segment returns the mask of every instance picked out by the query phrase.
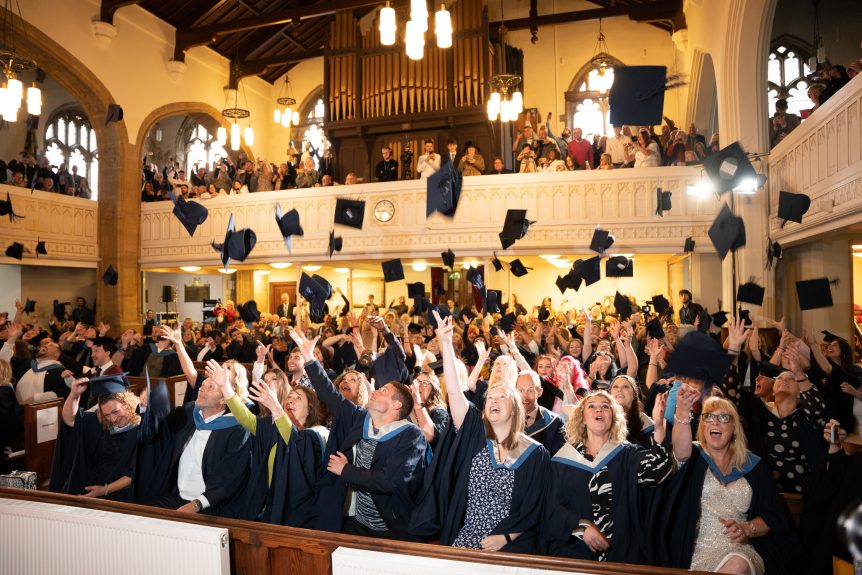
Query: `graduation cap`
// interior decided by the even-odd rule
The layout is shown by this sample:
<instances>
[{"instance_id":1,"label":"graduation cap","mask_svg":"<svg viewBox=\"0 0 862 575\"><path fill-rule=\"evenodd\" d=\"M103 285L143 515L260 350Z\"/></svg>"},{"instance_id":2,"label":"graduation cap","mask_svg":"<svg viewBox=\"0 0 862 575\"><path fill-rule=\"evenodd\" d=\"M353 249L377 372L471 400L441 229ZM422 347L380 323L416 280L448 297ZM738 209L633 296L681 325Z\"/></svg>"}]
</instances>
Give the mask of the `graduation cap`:
<instances>
[{"instance_id":1,"label":"graduation cap","mask_svg":"<svg viewBox=\"0 0 862 575\"><path fill-rule=\"evenodd\" d=\"M501 317L498 323L500 329L505 332L508 333L512 331L517 321L515 314L510 312Z\"/></svg>"},{"instance_id":2,"label":"graduation cap","mask_svg":"<svg viewBox=\"0 0 862 575\"><path fill-rule=\"evenodd\" d=\"M753 323L750 316L750 311L746 309L740 307L737 311L737 317L742 320L744 325L747 326L751 325Z\"/></svg>"},{"instance_id":3,"label":"graduation cap","mask_svg":"<svg viewBox=\"0 0 862 575\"><path fill-rule=\"evenodd\" d=\"M520 259L514 259L510 264L510 269L511 273L517 277L521 277L525 276L528 272L528 270L533 268L528 268L524 266Z\"/></svg>"},{"instance_id":4,"label":"graduation cap","mask_svg":"<svg viewBox=\"0 0 862 575\"><path fill-rule=\"evenodd\" d=\"M597 226L596 226L590 245L590 250L602 254L613 245L615 239L613 235Z\"/></svg>"},{"instance_id":5,"label":"graduation cap","mask_svg":"<svg viewBox=\"0 0 862 575\"><path fill-rule=\"evenodd\" d=\"M446 162L437 172L428 177L426 184L426 217L435 212L439 212L449 217L453 217L457 209L463 182L461 174L451 162Z\"/></svg>"},{"instance_id":6,"label":"graduation cap","mask_svg":"<svg viewBox=\"0 0 862 575\"><path fill-rule=\"evenodd\" d=\"M840 340L844 340L844 338L832 333L827 330L824 330L820 332L823 334L823 341L826 343L830 343L834 341Z\"/></svg>"},{"instance_id":7,"label":"graduation cap","mask_svg":"<svg viewBox=\"0 0 862 575\"><path fill-rule=\"evenodd\" d=\"M771 269L774 263L781 259L783 251L782 247L777 241L773 241L768 238L767 253L767 261L766 268Z\"/></svg>"},{"instance_id":8,"label":"graduation cap","mask_svg":"<svg viewBox=\"0 0 862 575\"><path fill-rule=\"evenodd\" d=\"M680 339L668 362L666 370L674 375L716 382L722 381L732 361L733 357L722 350L718 342L707 334L697 331L691 331Z\"/></svg>"},{"instance_id":9,"label":"graduation cap","mask_svg":"<svg viewBox=\"0 0 862 575\"><path fill-rule=\"evenodd\" d=\"M782 228L788 220L801 224L803 215L809 210L811 201L808 195L801 193L795 193L780 191L777 216L782 220Z\"/></svg>"},{"instance_id":10,"label":"graduation cap","mask_svg":"<svg viewBox=\"0 0 862 575\"><path fill-rule=\"evenodd\" d=\"M246 327L250 329L253 322L258 322L260 319L260 314L258 310L256 302L253 299L236 307L241 318L245 323Z\"/></svg>"},{"instance_id":11,"label":"graduation cap","mask_svg":"<svg viewBox=\"0 0 862 575\"><path fill-rule=\"evenodd\" d=\"M317 275L311 276L303 272L300 281L299 289L300 295L309 302L310 314L311 320L316 323L322 320L326 302L331 296L331 285L323 278Z\"/></svg>"},{"instance_id":12,"label":"graduation cap","mask_svg":"<svg viewBox=\"0 0 862 575\"><path fill-rule=\"evenodd\" d=\"M185 228L188 232L190 236L194 236L196 229L205 222L208 216L208 209L200 203L192 201L186 201L182 195L178 196L172 192L169 192L169 196L174 204L173 213Z\"/></svg>"},{"instance_id":13,"label":"graduation cap","mask_svg":"<svg viewBox=\"0 0 862 575\"><path fill-rule=\"evenodd\" d=\"M752 280L738 286L737 293L737 300L742 303L747 303L759 306L762 306L765 293L765 288L764 288Z\"/></svg>"},{"instance_id":14,"label":"graduation cap","mask_svg":"<svg viewBox=\"0 0 862 575\"><path fill-rule=\"evenodd\" d=\"M582 278L574 272L574 268L563 276L558 276L555 282L561 293L564 293L566 289L572 289L576 291L578 290L582 282Z\"/></svg>"},{"instance_id":15,"label":"graduation cap","mask_svg":"<svg viewBox=\"0 0 862 575\"><path fill-rule=\"evenodd\" d=\"M403 280L405 277L402 263L400 259L395 259L386 261L381 264L384 276L384 282L390 282Z\"/></svg>"},{"instance_id":16,"label":"graduation cap","mask_svg":"<svg viewBox=\"0 0 862 575\"><path fill-rule=\"evenodd\" d=\"M627 320L632 314L633 309L629 298L617 291L614 298L614 305L615 309L619 315L620 320Z\"/></svg>"},{"instance_id":17,"label":"graduation cap","mask_svg":"<svg viewBox=\"0 0 862 575\"><path fill-rule=\"evenodd\" d=\"M670 303L664 295L660 294L652 297L651 302L654 309L657 314L660 315L664 314L670 307Z\"/></svg>"},{"instance_id":18,"label":"graduation cap","mask_svg":"<svg viewBox=\"0 0 862 575\"><path fill-rule=\"evenodd\" d=\"M394 347L389 347L373 361L373 377L375 380L375 387L379 388L391 382L399 382L406 385L410 384L410 374L404 362L396 351Z\"/></svg>"},{"instance_id":19,"label":"graduation cap","mask_svg":"<svg viewBox=\"0 0 862 575\"><path fill-rule=\"evenodd\" d=\"M663 217L663 212L672 210L672 203L671 201L672 191L665 191L660 187L656 187L656 200L657 204L656 215Z\"/></svg>"},{"instance_id":20,"label":"graduation cap","mask_svg":"<svg viewBox=\"0 0 862 575\"><path fill-rule=\"evenodd\" d=\"M447 294L446 290L443 285L442 282L439 281L434 283L434 291L436 295L441 296Z\"/></svg>"},{"instance_id":21,"label":"graduation cap","mask_svg":"<svg viewBox=\"0 0 862 575\"><path fill-rule=\"evenodd\" d=\"M746 245L745 226L742 218L733 215L727 204L724 204L720 212L713 222L708 231L708 235L720 257L724 259L728 252L736 250Z\"/></svg>"},{"instance_id":22,"label":"graduation cap","mask_svg":"<svg viewBox=\"0 0 862 575\"><path fill-rule=\"evenodd\" d=\"M704 168L712 183L716 194L720 195L734 189L747 180L756 180L757 174L744 151L737 141L702 160Z\"/></svg>"},{"instance_id":23,"label":"graduation cap","mask_svg":"<svg viewBox=\"0 0 862 575\"><path fill-rule=\"evenodd\" d=\"M62 322L65 318L66 313L65 308L68 303L61 303L57 300L53 300L53 314L58 320Z\"/></svg>"},{"instance_id":24,"label":"graduation cap","mask_svg":"<svg viewBox=\"0 0 862 575\"><path fill-rule=\"evenodd\" d=\"M89 379L90 389L91 396L97 398L106 395L128 392L128 381L123 373L102 376L96 377Z\"/></svg>"},{"instance_id":25,"label":"graduation cap","mask_svg":"<svg viewBox=\"0 0 862 575\"><path fill-rule=\"evenodd\" d=\"M699 313L698 318L698 327L699 331L704 332L708 331L712 323L712 317L709 312L704 309Z\"/></svg>"},{"instance_id":26,"label":"graduation cap","mask_svg":"<svg viewBox=\"0 0 862 575\"><path fill-rule=\"evenodd\" d=\"M437 322L433 314L433 310L437 310L437 311L440 316L441 320L445 320L446 317L450 317L452 315L447 305L443 304L431 305L430 302L427 302L428 316L427 314L428 323L436 328L438 327Z\"/></svg>"},{"instance_id":27,"label":"graduation cap","mask_svg":"<svg viewBox=\"0 0 862 575\"><path fill-rule=\"evenodd\" d=\"M796 289L801 311L834 306L831 292L830 281L827 277L820 278L800 281L796 281Z\"/></svg>"},{"instance_id":28,"label":"graduation cap","mask_svg":"<svg viewBox=\"0 0 862 575\"><path fill-rule=\"evenodd\" d=\"M14 242L6 248L5 252L5 256L19 260L22 260L24 251L25 250L24 245L18 242Z\"/></svg>"},{"instance_id":29,"label":"graduation cap","mask_svg":"<svg viewBox=\"0 0 862 575\"><path fill-rule=\"evenodd\" d=\"M586 260L578 260L574 265L576 272L586 285L589 286L601 280L601 256L595 256Z\"/></svg>"},{"instance_id":30,"label":"graduation cap","mask_svg":"<svg viewBox=\"0 0 862 575\"><path fill-rule=\"evenodd\" d=\"M614 82L609 91L610 121L611 125L623 125L648 126L661 124L664 105L664 95L667 88L667 69L663 66L619 66L614 69Z\"/></svg>"},{"instance_id":31,"label":"graduation cap","mask_svg":"<svg viewBox=\"0 0 862 575\"><path fill-rule=\"evenodd\" d=\"M508 209L505 219L503 229L499 234L499 236L503 249L507 249L517 241L521 239L527 234L529 226L536 222L526 219L527 210L517 209Z\"/></svg>"},{"instance_id":32,"label":"graduation cap","mask_svg":"<svg viewBox=\"0 0 862 575\"><path fill-rule=\"evenodd\" d=\"M407 289L408 297L413 298L420 298L424 297L425 293L425 286L423 282L416 282L412 283L407 283Z\"/></svg>"},{"instance_id":33,"label":"graduation cap","mask_svg":"<svg viewBox=\"0 0 862 575\"><path fill-rule=\"evenodd\" d=\"M454 269L455 265L455 256L450 247L446 252L442 252L441 255L444 265L447 267Z\"/></svg>"},{"instance_id":34,"label":"graduation cap","mask_svg":"<svg viewBox=\"0 0 862 575\"><path fill-rule=\"evenodd\" d=\"M543 306L539 308L538 313L538 321L540 322L544 322L548 320L550 316L550 310L549 309Z\"/></svg>"},{"instance_id":35,"label":"graduation cap","mask_svg":"<svg viewBox=\"0 0 862 575\"><path fill-rule=\"evenodd\" d=\"M727 318L728 312L726 311L719 311L711 315L712 321L716 327L721 327L727 322Z\"/></svg>"},{"instance_id":36,"label":"graduation cap","mask_svg":"<svg viewBox=\"0 0 862 575\"><path fill-rule=\"evenodd\" d=\"M246 259L256 244L256 233L248 227L235 232L234 219L233 213L231 213L225 235L224 241L221 245L214 242L211 244L214 250L220 252L224 269L228 269L230 258L241 262Z\"/></svg>"},{"instance_id":37,"label":"graduation cap","mask_svg":"<svg viewBox=\"0 0 862 575\"><path fill-rule=\"evenodd\" d=\"M8 215L11 223L15 223L16 219L25 219L25 217L14 213L11 197L10 193L7 190L6 200L0 200L0 216Z\"/></svg>"},{"instance_id":38,"label":"graduation cap","mask_svg":"<svg viewBox=\"0 0 862 575\"><path fill-rule=\"evenodd\" d=\"M687 237L684 244L684 253L690 253L694 251L695 247L695 242L692 237Z\"/></svg>"},{"instance_id":39,"label":"graduation cap","mask_svg":"<svg viewBox=\"0 0 862 575\"><path fill-rule=\"evenodd\" d=\"M503 270L503 265L502 261L497 258L496 253L495 251L493 254L492 264L495 270L495 271L499 272Z\"/></svg>"},{"instance_id":40,"label":"graduation cap","mask_svg":"<svg viewBox=\"0 0 862 575\"><path fill-rule=\"evenodd\" d=\"M485 287L483 273L477 268L470 268L467 273L467 279L477 290L481 290Z\"/></svg>"},{"instance_id":41,"label":"graduation cap","mask_svg":"<svg viewBox=\"0 0 862 575\"><path fill-rule=\"evenodd\" d=\"M36 301L30 300L28 297L26 300L22 311L25 313L31 314L35 312L35 309Z\"/></svg>"},{"instance_id":42,"label":"graduation cap","mask_svg":"<svg viewBox=\"0 0 862 575\"><path fill-rule=\"evenodd\" d=\"M621 255L617 255L607 259L605 263L605 277L633 277L633 260Z\"/></svg>"},{"instance_id":43,"label":"graduation cap","mask_svg":"<svg viewBox=\"0 0 862 575\"><path fill-rule=\"evenodd\" d=\"M304 232L300 224L299 212L295 209L292 209L286 213L283 213L280 204L276 202L276 221L279 229L284 239L285 244L291 254L292 252L292 236L303 236Z\"/></svg>"},{"instance_id":44,"label":"graduation cap","mask_svg":"<svg viewBox=\"0 0 862 575\"><path fill-rule=\"evenodd\" d=\"M335 251L341 251L343 246L343 238L335 236L334 230L332 230L329 235L328 248L328 254L330 259Z\"/></svg>"},{"instance_id":45,"label":"graduation cap","mask_svg":"<svg viewBox=\"0 0 862 575\"><path fill-rule=\"evenodd\" d=\"M46 255L48 254L46 247L46 242L41 240L37 242L37 244L35 250L37 254Z\"/></svg>"},{"instance_id":46,"label":"graduation cap","mask_svg":"<svg viewBox=\"0 0 862 575\"><path fill-rule=\"evenodd\" d=\"M102 277L104 284L106 285L117 286L119 274L115 269L111 263L108 267Z\"/></svg>"},{"instance_id":47,"label":"graduation cap","mask_svg":"<svg viewBox=\"0 0 862 575\"><path fill-rule=\"evenodd\" d=\"M500 313L501 311L499 305L502 298L502 290L496 290L488 289L486 293L485 304L484 309L485 313Z\"/></svg>"},{"instance_id":48,"label":"graduation cap","mask_svg":"<svg viewBox=\"0 0 862 575\"><path fill-rule=\"evenodd\" d=\"M767 361L758 363L758 376L763 376L771 379L775 379L779 375L785 370L780 366Z\"/></svg>"},{"instance_id":49,"label":"graduation cap","mask_svg":"<svg viewBox=\"0 0 862 575\"><path fill-rule=\"evenodd\" d=\"M353 200L342 198L338 198L336 202L334 219L334 223L343 225L361 230L363 226L365 210L365 201L357 200Z\"/></svg>"},{"instance_id":50,"label":"graduation cap","mask_svg":"<svg viewBox=\"0 0 862 575\"><path fill-rule=\"evenodd\" d=\"M650 320L646 325L646 329L649 337L656 339L661 339L665 337L665 333L661 324L661 320L657 317Z\"/></svg>"},{"instance_id":51,"label":"graduation cap","mask_svg":"<svg viewBox=\"0 0 862 575\"><path fill-rule=\"evenodd\" d=\"M123 120L124 113L122 107L119 105L113 103L108 105L106 113L105 125L115 122Z\"/></svg>"}]
</instances>

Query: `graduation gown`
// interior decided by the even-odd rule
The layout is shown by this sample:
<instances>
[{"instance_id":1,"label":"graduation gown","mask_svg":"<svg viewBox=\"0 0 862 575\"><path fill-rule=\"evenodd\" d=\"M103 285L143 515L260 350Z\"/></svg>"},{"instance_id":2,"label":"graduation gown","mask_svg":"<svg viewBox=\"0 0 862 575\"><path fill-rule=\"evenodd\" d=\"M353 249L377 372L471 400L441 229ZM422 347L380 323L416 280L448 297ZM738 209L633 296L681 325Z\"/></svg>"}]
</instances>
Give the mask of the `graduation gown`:
<instances>
[{"instance_id":1,"label":"graduation gown","mask_svg":"<svg viewBox=\"0 0 862 575\"><path fill-rule=\"evenodd\" d=\"M306 527L314 515L314 490L318 473L325 469L323 454L325 447L325 441L319 431L312 428L300 431L293 427L289 442L285 444L270 417L269 423L262 426L259 419L257 436L265 439L274 433L276 444L276 455L269 489L264 491L265 501L262 519L269 523L298 527Z\"/></svg>"},{"instance_id":2,"label":"graduation gown","mask_svg":"<svg viewBox=\"0 0 862 575\"><path fill-rule=\"evenodd\" d=\"M487 448L492 460L492 467L501 465L494 460L493 443L487 438L481 412L471 403L460 430L451 425L438 442L438 448L427 474L420 504L410 523L411 533L419 537L432 538L439 534L440 544L451 545L458 535L466 520L469 479L472 461L476 454ZM520 533L519 537L499 549L504 552L535 553L537 526L539 522L549 461L548 452L542 445L522 435L523 440L530 444L509 468L514 470L514 483L509 513L492 531L490 535Z\"/></svg>"},{"instance_id":3,"label":"graduation gown","mask_svg":"<svg viewBox=\"0 0 862 575\"><path fill-rule=\"evenodd\" d=\"M135 350L128 367L130 375L135 376L139 376L143 375L144 367L149 363L152 367L153 361L148 361L151 355L158 356L162 367L158 370L150 368L149 373L150 377L172 377L183 373L179 359L175 351L171 349L167 349L162 351L158 351L155 343L151 343Z\"/></svg>"},{"instance_id":4,"label":"graduation gown","mask_svg":"<svg viewBox=\"0 0 862 575\"><path fill-rule=\"evenodd\" d=\"M322 467L316 481L314 507L315 516L308 521L308 528L338 532L342 527L344 504L348 486L370 492L376 508L390 530L400 537L408 537L407 526L414 509L425 472L427 443L420 427L408 422L382 437L373 438L369 433L370 417L367 411L347 400L334 386L319 363L314 361L305 364L305 370L320 399L333 415L333 424L326 446L324 461L340 450L352 465L346 466L340 477ZM353 465L353 447L362 439L377 441L370 469L363 469Z\"/></svg>"},{"instance_id":5,"label":"graduation gown","mask_svg":"<svg viewBox=\"0 0 862 575\"><path fill-rule=\"evenodd\" d=\"M95 412L89 412L79 409L75 417L75 424L72 428L61 421L57 444L55 448L49 487L50 491L79 495L87 494L86 486L105 485L125 476L134 478L140 429L137 425L128 427L121 431L112 432L103 426ZM128 488L110 493L104 498L117 501L134 502L132 485Z\"/></svg>"},{"instance_id":6,"label":"graduation gown","mask_svg":"<svg viewBox=\"0 0 862 575\"><path fill-rule=\"evenodd\" d=\"M751 504L746 513L746 519L750 520L758 516L765 520L771 531L767 536L751 539L751 543L764 562L766 575L784 575L796 573L796 561L800 544L795 528L783 508L768 465L751 452L743 469L734 468L729 477L724 477L703 449L694 443L690 459L682 465L667 487L660 520L656 525L659 537L659 563L665 566L686 569L690 567L695 547L704 481L707 471L711 469L717 478L725 484L737 479L742 479L748 482L752 490Z\"/></svg>"},{"instance_id":7,"label":"graduation gown","mask_svg":"<svg viewBox=\"0 0 862 575\"><path fill-rule=\"evenodd\" d=\"M536 419L533 424L525 429L524 433L536 441L542 444L549 453L556 453L565 443L565 426L563 421L558 415L539 405Z\"/></svg>"}]
</instances>

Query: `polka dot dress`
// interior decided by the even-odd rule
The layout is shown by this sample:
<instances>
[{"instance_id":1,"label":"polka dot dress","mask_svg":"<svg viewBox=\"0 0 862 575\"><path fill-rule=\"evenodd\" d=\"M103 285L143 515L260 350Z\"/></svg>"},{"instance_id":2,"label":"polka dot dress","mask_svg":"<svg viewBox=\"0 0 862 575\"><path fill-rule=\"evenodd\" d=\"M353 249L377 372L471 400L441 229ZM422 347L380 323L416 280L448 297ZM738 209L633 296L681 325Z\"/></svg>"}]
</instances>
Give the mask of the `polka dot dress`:
<instances>
[{"instance_id":1,"label":"polka dot dress","mask_svg":"<svg viewBox=\"0 0 862 575\"><path fill-rule=\"evenodd\" d=\"M781 419L771 416L767 423L768 460L779 491L786 493L801 493L804 481L808 477L810 470L805 454L800 449L799 419L795 417Z\"/></svg>"},{"instance_id":2,"label":"polka dot dress","mask_svg":"<svg viewBox=\"0 0 862 575\"><path fill-rule=\"evenodd\" d=\"M509 516L515 477L515 472L504 467L496 468L492 467L487 446L473 457L469 474L467 507L465 521L463 526L452 544L453 547L480 549L480 542L492 532L502 520Z\"/></svg>"}]
</instances>

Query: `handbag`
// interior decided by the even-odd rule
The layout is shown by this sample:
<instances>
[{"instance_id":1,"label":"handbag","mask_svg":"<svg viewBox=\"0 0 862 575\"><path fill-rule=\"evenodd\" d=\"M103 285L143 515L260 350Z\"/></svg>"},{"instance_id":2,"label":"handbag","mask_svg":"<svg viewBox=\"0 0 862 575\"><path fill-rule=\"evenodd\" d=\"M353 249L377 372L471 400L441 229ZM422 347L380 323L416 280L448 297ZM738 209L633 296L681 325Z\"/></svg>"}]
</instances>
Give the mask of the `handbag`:
<instances>
[{"instance_id":1,"label":"handbag","mask_svg":"<svg viewBox=\"0 0 862 575\"><path fill-rule=\"evenodd\" d=\"M0 474L0 487L33 490L37 490L37 473L30 471L13 471L8 474Z\"/></svg>"}]
</instances>

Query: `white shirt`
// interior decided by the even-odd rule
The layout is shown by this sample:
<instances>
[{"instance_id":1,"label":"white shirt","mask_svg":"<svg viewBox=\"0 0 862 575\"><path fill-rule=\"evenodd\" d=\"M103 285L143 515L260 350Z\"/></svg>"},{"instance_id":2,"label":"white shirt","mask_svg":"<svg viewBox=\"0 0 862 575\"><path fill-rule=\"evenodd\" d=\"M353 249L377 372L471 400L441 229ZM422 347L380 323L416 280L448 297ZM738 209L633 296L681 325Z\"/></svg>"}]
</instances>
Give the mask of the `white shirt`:
<instances>
[{"instance_id":1,"label":"white shirt","mask_svg":"<svg viewBox=\"0 0 862 575\"><path fill-rule=\"evenodd\" d=\"M185 447L179 461L178 476L177 484L180 496L183 500L190 501L197 499L201 504L202 509L207 509L210 505L204 494L206 487L202 472L202 462L206 446L212 430L196 430ZM205 420L206 423L212 422L223 414L219 413Z\"/></svg>"},{"instance_id":2,"label":"white shirt","mask_svg":"<svg viewBox=\"0 0 862 575\"><path fill-rule=\"evenodd\" d=\"M635 168L646 167L655 167L659 166L660 158L659 150L657 144L652 140L646 147L653 153L650 155L646 155L638 148L635 154L635 161L634 166Z\"/></svg>"},{"instance_id":3,"label":"white shirt","mask_svg":"<svg viewBox=\"0 0 862 575\"><path fill-rule=\"evenodd\" d=\"M114 366L112 360L110 360L101 366L97 366L92 368L86 368L88 374L93 374L95 377L95 371L97 368L101 370L99 375L104 375L107 370Z\"/></svg>"},{"instance_id":4,"label":"white shirt","mask_svg":"<svg viewBox=\"0 0 862 575\"><path fill-rule=\"evenodd\" d=\"M441 164L441 156L434 152L434 159L429 161L429 154L424 154L420 155L417 162L417 170L420 174L420 180L424 180L438 171L439 171Z\"/></svg>"},{"instance_id":5,"label":"white shirt","mask_svg":"<svg viewBox=\"0 0 862 575\"><path fill-rule=\"evenodd\" d=\"M621 134L619 137L615 136L607 139L606 144L606 152L611 155L612 164L621 164L625 163L625 144L631 142L630 138L626 137Z\"/></svg>"}]
</instances>

